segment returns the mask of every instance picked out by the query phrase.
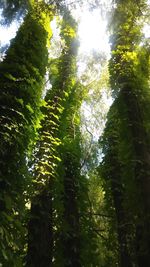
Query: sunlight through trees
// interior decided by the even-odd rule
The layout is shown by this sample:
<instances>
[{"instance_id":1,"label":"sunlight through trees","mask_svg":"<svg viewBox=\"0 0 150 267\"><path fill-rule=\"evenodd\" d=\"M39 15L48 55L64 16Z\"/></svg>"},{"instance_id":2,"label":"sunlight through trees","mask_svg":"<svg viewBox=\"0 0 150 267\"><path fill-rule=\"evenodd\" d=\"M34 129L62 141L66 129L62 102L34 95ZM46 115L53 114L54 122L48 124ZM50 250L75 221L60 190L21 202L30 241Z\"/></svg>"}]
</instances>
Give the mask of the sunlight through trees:
<instances>
[{"instance_id":1,"label":"sunlight through trees","mask_svg":"<svg viewBox=\"0 0 150 267\"><path fill-rule=\"evenodd\" d=\"M144 267L149 266L150 258L150 126L149 57L149 1L143 0L88 0L84 1L60 0L7 0L0 3L1 24L0 34L8 33L6 37L2 36L1 40L0 85L1 90L0 103L0 267L6 267Z\"/></svg>"}]
</instances>

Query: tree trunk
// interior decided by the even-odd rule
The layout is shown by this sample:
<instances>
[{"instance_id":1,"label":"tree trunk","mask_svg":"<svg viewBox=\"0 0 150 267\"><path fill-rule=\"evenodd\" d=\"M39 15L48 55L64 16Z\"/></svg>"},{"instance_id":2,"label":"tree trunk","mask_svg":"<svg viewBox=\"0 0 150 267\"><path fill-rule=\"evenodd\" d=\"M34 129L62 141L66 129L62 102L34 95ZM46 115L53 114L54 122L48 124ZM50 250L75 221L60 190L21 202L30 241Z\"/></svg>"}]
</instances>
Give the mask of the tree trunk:
<instances>
[{"instance_id":1,"label":"tree trunk","mask_svg":"<svg viewBox=\"0 0 150 267\"><path fill-rule=\"evenodd\" d=\"M135 152L135 184L138 190L137 195L137 203L138 211L137 209L136 242L136 246L138 263L139 267L147 266L147 263L150 262L150 173L150 161L149 163L150 155L149 142L145 127L144 126L144 122L142 116L142 111L139 102L138 97L141 97L137 91L138 98L135 94L133 94L132 88L126 87L123 91L124 100L126 104L128 112L128 116L130 124L130 129L132 133L132 140ZM145 102L145 106L149 103Z\"/></svg>"},{"instance_id":2,"label":"tree trunk","mask_svg":"<svg viewBox=\"0 0 150 267\"><path fill-rule=\"evenodd\" d=\"M53 239L52 218L52 197L45 190L37 195L32 201L31 208L31 213L30 220L28 226L28 252L26 264L27 267L51 267L52 265L53 249Z\"/></svg>"},{"instance_id":3,"label":"tree trunk","mask_svg":"<svg viewBox=\"0 0 150 267\"><path fill-rule=\"evenodd\" d=\"M1 220L1 225L5 233L5 237L0 242L0 251L5 251L6 257L0 255L2 259L1 263L10 261L12 266L16 266L15 259L15 253L22 248L18 245L21 240L20 235L25 231L21 230L22 224L22 217L24 217L24 205L25 199L24 194L27 190L27 175L28 171L26 161L28 146L33 142L35 134L35 126L40 109L39 107L41 99L44 78L48 56L47 49L47 39L48 35L44 25L37 18L36 11L32 10L25 18L14 40L12 40L10 47L4 60L0 65L0 71L1 75L0 82L1 95L0 96L0 184ZM10 260L11 255L12 255L12 259Z\"/></svg>"},{"instance_id":4,"label":"tree trunk","mask_svg":"<svg viewBox=\"0 0 150 267\"><path fill-rule=\"evenodd\" d=\"M74 164L73 158L68 153L68 157L64 162L64 166L66 170L64 178L64 216L63 221L64 219L64 225L66 229L64 232L63 240L62 241L64 250L65 266L68 267L81 267L80 250L81 250L80 245L80 229L79 224L78 197L78 181L80 173L76 174L76 170L75 172L76 167Z\"/></svg>"}]
</instances>

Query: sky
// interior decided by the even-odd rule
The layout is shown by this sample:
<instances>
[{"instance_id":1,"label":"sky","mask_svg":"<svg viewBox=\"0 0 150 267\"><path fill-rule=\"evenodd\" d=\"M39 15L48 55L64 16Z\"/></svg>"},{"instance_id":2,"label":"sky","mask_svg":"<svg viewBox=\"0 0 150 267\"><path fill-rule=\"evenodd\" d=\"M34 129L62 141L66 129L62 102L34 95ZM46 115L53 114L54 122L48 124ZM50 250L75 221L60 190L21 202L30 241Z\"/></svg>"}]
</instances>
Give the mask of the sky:
<instances>
[{"instance_id":1,"label":"sky","mask_svg":"<svg viewBox=\"0 0 150 267\"><path fill-rule=\"evenodd\" d=\"M80 21L79 28L78 32L80 41L80 51L83 52L88 52L93 49L97 50L106 51L109 53L108 35L107 37L106 32L107 23L100 17L99 10L96 10L92 12L86 11L82 14ZM14 21L11 26L8 28L0 26L0 40L3 45L8 44L9 40L15 37L16 31L18 27L18 26Z\"/></svg>"},{"instance_id":2,"label":"sky","mask_svg":"<svg viewBox=\"0 0 150 267\"><path fill-rule=\"evenodd\" d=\"M16 23L14 21L11 26L7 28L8 27L2 27L1 25L0 30L0 40L3 45L7 44L8 42L9 44L9 40L15 37L17 28L18 28Z\"/></svg>"},{"instance_id":3,"label":"sky","mask_svg":"<svg viewBox=\"0 0 150 267\"><path fill-rule=\"evenodd\" d=\"M92 12L87 11L82 14L79 26L78 35L79 33L80 45L80 52L88 52L92 49L99 51L103 51L109 53L110 49L108 36L107 31L107 21L102 19L101 15L100 17L100 12L99 10L95 10Z\"/></svg>"}]
</instances>

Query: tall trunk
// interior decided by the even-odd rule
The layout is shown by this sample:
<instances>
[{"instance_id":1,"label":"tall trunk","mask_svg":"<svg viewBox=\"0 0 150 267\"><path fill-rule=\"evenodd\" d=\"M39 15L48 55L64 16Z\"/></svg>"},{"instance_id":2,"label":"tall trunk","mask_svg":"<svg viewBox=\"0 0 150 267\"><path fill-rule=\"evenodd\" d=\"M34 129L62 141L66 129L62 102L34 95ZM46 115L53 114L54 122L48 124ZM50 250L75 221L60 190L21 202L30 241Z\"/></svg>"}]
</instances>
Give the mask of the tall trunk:
<instances>
[{"instance_id":1,"label":"tall trunk","mask_svg":"<svg viewBox=\"0 0 150 267\"><path fill-rule=\"evenodd\" d=\"M74 45L76 40L76 24L70 15L68 11L66 11L62 21L61 35L64 39L65 45L60 58L55 60L53 58L51 61L50 77L52 85L52 89L47 92L45 99L46 105L43 109L44 120L42 120L41 127L39 134L39 139L36 150L35 155L34 169L33 172L36 182L34 186L35 194L32 199L31 218L29 219L28 240L28 253L26 266L44 266L40 259L46 262L45 266L52 266L55 259L54 249L56 249L56 238L58 225L54 225L55 216L58 216L58 210L55 206L56 198L55 187L57 178L57 167L60 160L60 156L58 153L58 147L62 141L59 135L59 128L61 121L63 111L69 95L72 89L72 84L74 76L74 65L77 49ZM42 241L36 234L39 230L40 226L40 233L44 232L48 234L48 238ZM44 213L43 220L48 220L48 224L45 223L41 229L41 217ZM47 196L47 205L42 201L45 199L44 194ZM43 250L47 251L47 247L49 252L44 254ZM36 230L32 231L33 225L34 225ZM39 261L36 261L37 252L38 256ZM70 29L73 34L70 36ZM38 250L42 247L42 251ZM34 258L35 262L33 263Z\"/></svg>"},{"instance_id":2,"label":"tall trunk","mask_svg":"<svg viewBox=\"0 0 150 267\"><path fill-rule=\"evenodd\" d=\"M79 214L81 202L80 193L81 188L80 173L81 166L80 165L81 156L80 139L79 120L80 122L78 111L80 107L82 98L81 93L81 87L77 83L72 89L65 106L62 116L62 121L60 125L60 130L59 130L62 141L62 143L59 149L61 161L58 167L58 173L60 181L63 185L62 196L62 226L60 236L60 242L63 249L62 253L63 261L61 266L72 267L82 267L81 252L81 239L80 218Z\"/></svg>"},{"instance_id":3,"label":"tall trunk","mask_svg":"<svg viewBox=\"0 0 150 267\"><path fill-rule=\"evenodd\" d=\"M27 262L26 266L33 267L37 266L38 267L51 267L52 265L53 249L52 251L53 245L52 224L52 197L48 194L46 190L42 192L33 199L31 206L31 217L28 226L28 249Z\"/></svg>"},{"instance_id":4,"label":"tall trunk","mask_svg":"<svg viewBox=\"0 0 150 267\"><path fill-rule=\"evenodd\" d=\"M127 242L127 235L128 233L127 228L128 230L127 223L127 215L125 209L123 205L124 200L123 191L120 178L119 177L119 165L114 174L114 176L112 179L111 185L112 187L112 192L114 203L115 210L116 212L117 224L118 240L120 252L120 266L123 267L127 267L125 266L131 267L133 266ZM117 167L116 162L112 163L116 167Z\"/></svg>"},{"instance_id":5,"label":"tall trunk","mask_svg":"<svg viewBox=\"0 0 150 267\"><path fill-rule=\"evenodd\" d=\"M34 192L33 196L31 200L31 205L30 216L28 226L28 250L27 255L26 266L35 267L33 266L45 267L43 266L51 267L53 259L54 240L53 231L53 187L54 179L56 175L56 171L55 169L58 163L57 148L59 141L57 137L58 128L59 120L56 119L55 116L59 115L58 109L58 103L55 102L55 98L50 100L47 93L47 106L43 110L45 117L42 122L41 128L39 133L40 139L37 144L37 150L34 156L35 158L34 162L33 179L35 179L34 188Z\"/></svg>"},{"instance_id":6,"label":"tall trunk","mask_svg":"<svg viewBox=\"0 0 150 267\"><path fill-rule=\"evenodd\" d=\"M69 156L64 161L64 166L66 170L65 172L64 181L64 216L63 220L64 222L64 226L66 229L66 231L64 231L64 235L62 241L64 250L65 266L68 267L81 267L80 250L81 252L80 243L80 237L79 216L79 207L78 196L79 192L78 191L78 187L80 174L75 172L77 171L75 169L78 167L76 166L72 156L68 153L65 154Z\"/></svg>"},{"instance_id":7,"label":"tall trunk","mask_svg":"<svg viewBox=\"0 0 150 267\"><path fill-rule=\"evenodd\" d=\"M20 234L23 234L20 230L22 224L20 216L24 216L24 191L26 191L27 179L24 178L27 172L26 163L26 157L29 146L33 141L35 133L35 126L38 117L45 72L47 61L47 43L48 33L45 26L47 22L43 18L39 21L39 15L35 7L26 17L15 38L11 43L10 47L4 60L0 65L1 76L0 81L1 94L0 99L0 191L1 211L0 215L2 228L4 229L4 234L0 244L2 254L1 258L6 262L10 260L10 254L12 257L11 262L12 266L15 266L15 254L19 247L17 239L21 239ZM5 255L3 251L7 254Z\"/></svg>"},{"instance_id":8,"label":"tall trunk","mask_svg":"<svg viewBox=\"0 0 150 267\"><path fill-rule=\"evenodd\" d=\"M133 260L131 254L128 237L130 234L128 224L130 223L128 220L128 210L126 207L126 188L123 183L124 183L123 178L123 173L124 169L119 147L121 141L123 144L121 135L122 129L122 124L124 120L124 115L119 117L119 112L121 113L119 109L120 105L119 105L121 100L119 97L113 104L110 109L108 116L108 120L106 126L103 138L104 138L104 146L106 146L104 161L104 166L102 170L102 175L106 181L109 192L110 191L116 215L116 227L118 240L119 254L119 267L127 267L125 266L134 267Z\"/></svg>"},{"instance_id":9,"label":"tall trunk","mask_svg":"<svg viewBox=\"0 0 150 267\"><path fill-rule=\"evenodd\" d=\"M124 181L124 187L131 191L130 193L126 192L126 197L128 204L135 203L128 207L131 215L130 217L135 229L134 243L137 256L136 262L139 267L146 266L147 262L150 262L150 228L149 224L150 220L150 181L149 177L150 167L149 159L150 155L150 139L148 126L149 122L147 111L149 115L149 106L150 100L148 91L149 67L149 55L145 47L141 47L140 45L143 14L140 10L146 12L146 1L142 0L138 2L129 0L125 1L117 1L117 6L114 13L113 30L112 57L110 61L111 85L117 92L116 97L119 98L121 94L126 112L126 117L124 123L126 123L126 132L130 131L130 140L127 141L131 144L132 154L128 150L128 154L125 152L128 158L129 168L132 167L132 173L129 178L128 174L123 173L124 177L126 177ZM132 188L129 188L130 181L132 181ZM123 136L125 142L127 142L126 136ZM120 112L123 107L119 106Z\"/></svg>"},{"instance_id":10,"label":"tall trunk","mask_svg":"<svg viewBox=\"0 0 150 267\"><path fill-rule=\"evenodd\" d=\"M123 92L124 100L127 106L129 122L130 122L130 129L132 133L132 140L135 153L135 171L134 169L136 181L135 179L136 187L138 188L137 199L138 202L137 205L139 207L137 211L137 220L136 243L137 255L138 263L139 267L146 266L147 262L150 262L150 203L150 177L149 173L150 169L150 162L149 164L150 153L149 142L145 127L144 126L144 121L142 117L143 112L139 103L139 99L140 95L138 97L132 93L132 88L124 88ZM149 103L145 102L145 107Z\"/></svg>"}]
</instances>

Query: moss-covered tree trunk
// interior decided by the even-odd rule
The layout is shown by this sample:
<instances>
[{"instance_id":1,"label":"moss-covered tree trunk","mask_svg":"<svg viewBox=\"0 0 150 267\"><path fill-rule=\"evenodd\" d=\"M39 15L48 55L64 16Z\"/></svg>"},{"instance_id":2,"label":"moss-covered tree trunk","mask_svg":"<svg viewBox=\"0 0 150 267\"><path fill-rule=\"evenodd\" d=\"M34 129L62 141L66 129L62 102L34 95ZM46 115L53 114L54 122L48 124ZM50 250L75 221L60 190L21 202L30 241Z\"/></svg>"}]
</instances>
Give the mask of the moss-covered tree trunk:
<instances>
[{"instance_id":1,"label":"moss-covered tree trunk","mask_svg":"<svg viewBox=\"0 0 150 267\"><path fill-rule=\"evenodd\" d=\"M150 150L149 119L149 113L150 95L148 89L149 67L149 57L147 47L142 47L140 43L142 36L142 19L143 19L141 10L146 11L146 2L142 0L138 2L129 0L127 1L118 1L116 6L112 23L113 32L112 39L112 56L110 62L110 80L113 91L118 102L122 99L122 104L118 105L118 119L120 119L123 108L127 114L122 119L122 127L119 131L120 140L121 144L118 144L117 152L120 158L119 161L122 166L121 173L122 179L122 185L125 191L124 204L129 212L125 215L130 217L130 222L133 230L133 234L130 232L131 241L129 237L128 244L129 248L134 247L132 257L136 257L137 267L146 266L147 262L150 262L150 237L149 232L150 212L150 189L149 174L150 170L149 157ZM120 172L118 168L118 175Z\"/></svg>"},{"instance_id":2,"label":"moss-covered tree trunk","mask_svg":"<svg viewBox=\"0 0 150 267\"><path fill-rule=\"evenodd\" d=\"M105 156L102 163L100 170L101 175L104 180L104 184L106 185L106 197L107 205L111 206L115 209L116 219L116 228L118 241L119 255L119 260L118 258L119 266L123 267L128 266L132 267L134 263L132 258L129 244L130 240L130 234L134 234L128 229L130 224L128 210L126 206L126 200L128 192L126 192L123 170L125 163L122 158L123 156L126 158L125 151L123 151L124 155L122 155L122 147L125 146L128 150L128 144L123 140L124 136L122 134L124 130L124 121L126 121L126 111L124 110L124 106L121 100L120 95L114 102L109 111L108 116L108 120L106 124L105 131L103 137L103 151ZM121 105L123 112L119 112ZM128 134L125 135L128 137ZM128 171L130 172L130 168Z\"/></svg>"},{"instance_id":3,"label":"moss-covered tree trunk","mask_svg":"<svg viewBox=\"0 0 150 267\"><path fill-rule=\"evenodd\" d=\"M114 154L111 159L111 164L113 164L117 169L113 171L111 183L112 196L113 196L115 211L116 211L117 229L118 240L120 257L120 265L123 267L127 267L125 266L131 267L133 266L132 263L131 257L128 246L128 224L126 210L125 210L123 205L124 199L123 191L121 181L118 175L119 175L119 166L117 166L117 162L112 160Z\"/></svg>"},{"instance_id":4,"label":"moss-covered tree trunk","mask_svg":"<svg viewBox=\"0 0 150 267\"><path fill-rule=\"evenodd\" d=\"M79 163L78 166L76 160L74 157L78 158L80 156L75 154L73 158L72 155L74 152L70 151L66 151L64 148L65 157L64 155L63 167L65 168L64 178L63 176L64 182L64 190L63 205L64 211L62 220L64 224L64 228L62 231L62 244L63 248L64 266L69 267L76 267L82 266L81 263L81 246L80 235L81 235L80 231L79 212L79 201L78 197L79 193L79 186L80 172Z\"/></svg>"},{"instance_id":5,"label":"moss-covered tree trunk","mask_svg":"<svg viewBox=\"0 0 150 267\"><path fill-rule=\"evenodd\" d=\"M22 225L22 221L21 217L24 216L24 209L25 195L27 188L28 181L27 176L28 171L26 166L27 152L34 142L35 134L35 129L37 128L40 112L40 106L43 84L47 61L47 47L48 31L50 18L46 18L37 6L35 5L33 9L28 13L15 38L11 43L4 60L0 65L0 88L1 92L0 99L0 205L0 210L1 230L3 233L0 243L0 253L1 263L12 266L16 266L19 260L15 258L15 255L20 248L21 250L21 239L25 233L21 229Z\"/></svg>"},{"instance_id":6,"label":"moss-covered tree trunk","mask_svg":"<svg viewBox=\"0 0 150 267\"><path fill-rule=\"evenodd\" d=\"M137 189L136 201L137 207L135 208L137 217L136 228L136 242L135 240L136 245L137 259L139 267L145 266L150 260L150 217L150 165L149 161L150 155L150 146L149 142L150 138L147 133L145 125L147 121L144 122L143 113L143 109L148 107L146 106L150 104L150 96L148 95L143 104L145 104L145 107L140 105L140 97L142 97L142 94L137 96L130 93L130 88L124 88L124 100L127 106L128 110L128 115L130 126L130 130L132 134L132 139L135 156L132 159L135 163L134 173L135 177L135 186Z\"/></svg>"},{"instance_id":7,"label":"moss-covered tree trunk","mask_svg":"<svg viewBox=\"0 0 150 267\"><path fill-rule=\"evenodd\" d=\"M77 51L76 32L76 24L69 11L65 10L61 25L61 36L63 41L65 41L64 49L62 51L60 58L50 60L50 80L53 88L48 91L45 98L46 103L45 107L42 108L44 117L42 121L37 144L35 155L33 176L34 175L34 192L31 202L31 210L28 229L28 245L27 266L53 266L57 260L55 256L62 252L56 251L58 231L60 222L56 222L56 217L59 217L59 208L56 203L61 198L55 187L59 178L57 172L57 168L58 164L61 159L58 151L58 147L62 141L59 135L59 129L62 118L62 114L65 108L66 102L68 101L68 97L73 88L76 68L75 61ZM46 203L42 200L47 199ZM43 237L47 234L47 238ZM47 254L43 252L47 250ZM61 206L61 202L58 205Z\"/></svg>"},{"instance_id":8,"label":"moss-covered tree trunk","mask_svg":"<svg viewBox=\"0 0 150 267\"><path fill-rule=\"evenodd\" d=\"M82 190L80 177L81 163L81 157L80 138L78 110L79 110L80 100L79 94L81 94L77 85L73 91L70 95L67 105L63 113L62 120L63 124L60 125L60 137L62 140L62 144L60 147L60 154L61 162L59 166L59 174L61 178L60 180L63 184L62 199L62 228L60 236L60 240L62 247L62 255L63 259L62 266L73 267L77 266L80 267L82 266L81 253L81 233L80 216L80 212L82 209L82 201L80 197L81 191Z\"/></svg>"},{"instance_id":9,"label":"moss-covered tree trunk","mask_svg":"<svg viewBox=\"0 0 150 267\"><path fill-rule=\"evenodd\" d=\"M32 217L30 219L28 226L28 253L26 263L27 261L26 266L34 267L35 266L43 267L48 266L46 267L52 266L53 249L52 218L52 196L44 189L42 193L37 195L37 197L34 197L34 201L32 201L31 208L31 213Z\"/></svg>"}]
</instances>

